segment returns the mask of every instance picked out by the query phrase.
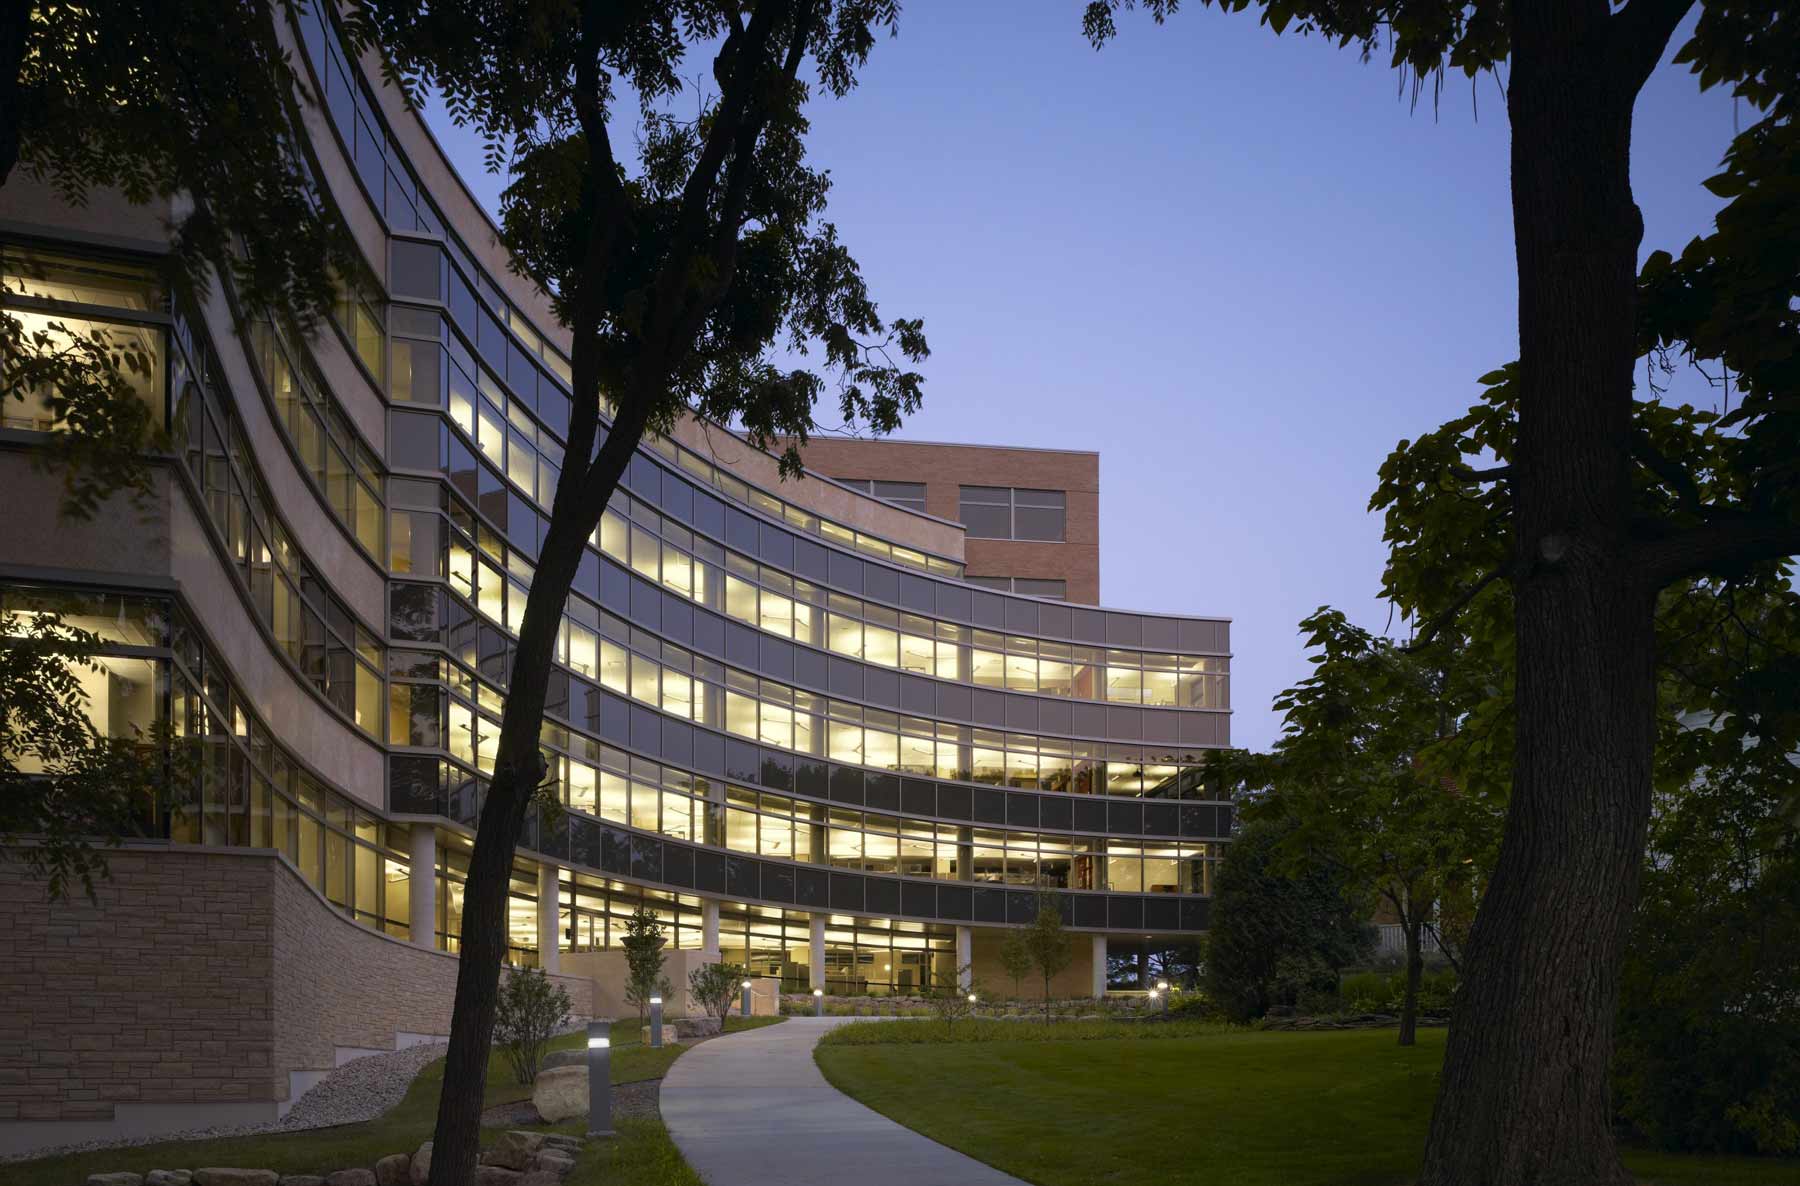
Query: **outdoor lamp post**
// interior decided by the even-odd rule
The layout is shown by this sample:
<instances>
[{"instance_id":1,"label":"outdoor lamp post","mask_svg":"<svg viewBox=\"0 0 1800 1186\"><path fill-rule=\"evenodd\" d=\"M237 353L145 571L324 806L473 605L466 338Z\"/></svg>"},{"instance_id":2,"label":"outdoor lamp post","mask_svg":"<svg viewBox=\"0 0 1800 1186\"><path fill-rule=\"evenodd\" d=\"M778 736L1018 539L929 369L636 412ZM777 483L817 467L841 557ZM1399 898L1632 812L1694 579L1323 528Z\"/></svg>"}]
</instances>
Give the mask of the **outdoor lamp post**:
<instances>
[{"instance_id":1,"label":"outdoor lamp post","mask_svg":"<svg viewBox=\"0 0 1800 1186\"><path fill-rule=\"evenodd\" d=\"M589 1109L588 1136L612 1136L610 1077L610 1021L589 1022L587 1029L587 1059L589 1090Z\"/></svg>"},{"instance_id":2,"label":"outdoor lamp post","mask_svg":"<svg viewBox=\"0 0 1800 1186\"><path fill-rule=\"evenodd\" d=\"M752 1006L752 982L747 979L742 982L741 988L740 1015L747 1018L751 1016Z\"/></svg>"},{"instance_id":3,"label":"outdoor lamp post","mask_svg":"<svg viewBox=\"0 0 1800 1186\"><path fill-rule=\"evenodd\" d=\"M815 1016L822 1017L824 1014L823 989L815 988L813 994L815 1001Z\"/></svg>"},{"instance_id":4,"label":"outdoor lamp post","mask_svg":"<svg viewBox=\"0 0 1800 1186\"><path fill-rule=\"evenodd\" d=\"M1148 998L1153 1006L1159 1001L1161 995L1158 990L1153 988L1148 993Z\"/></svg>"},{"instance_id":5,"label":"outdoor lamp post","mask_svg":"<svg viewBox=\"0 0 1800 1186\"><path fill-rule=\"evenodd\" d=\"M1157 986L1158 993L1162 994L1161 999L1162 1000L1161 1011L1166 1014L1168 1006L1168 997L1170 990L1170 984L1165 980L1157 982Z\"/></svg>"},{"instance_id":6,"label":"outdoor lamp post","mask_svg":"<svg viewBox=\"0 0 1800 1186\"><path fill-rule=\"evenodd\" d=\"M652 1048L660 1048L663 1044L663 1002L661 996L652 996L650 1000L650 1017L651 1039L650 1044Z\"/></svg>"}]
</instances>

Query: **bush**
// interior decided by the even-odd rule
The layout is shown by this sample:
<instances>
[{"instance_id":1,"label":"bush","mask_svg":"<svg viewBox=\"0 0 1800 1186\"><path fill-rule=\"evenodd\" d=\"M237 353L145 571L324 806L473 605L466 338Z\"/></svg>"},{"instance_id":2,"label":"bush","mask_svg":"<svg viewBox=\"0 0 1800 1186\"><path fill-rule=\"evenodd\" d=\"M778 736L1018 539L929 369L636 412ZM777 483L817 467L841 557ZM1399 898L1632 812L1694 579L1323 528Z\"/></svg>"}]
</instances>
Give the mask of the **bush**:
<instances>
[{"instance_id":1,"label":"bush","mask_svg":"<svg viewBox=\"0 0 1800 1186\"><path fill-rule=\"evenodd\" d=\"M689 972L689 987L691 995L697 1000L708 1015L723 1020L739 996L742 984L747 974L745 969L738 965L720 962L703 965Z\"/></svg>"},{"instance_id":2,"label":"bush","mask_svg":"<svg viewBox=\"0 0 1800 1186\"><path fill-rule=\"evenodd\" d=\"M1406 977L1403 971L1366 971L1347 974L1341 978L1337 995L1340 1006L1344 1011L1355 1013L1398 1013L1402 1007ZM1458 983L1457 974L1449 968L1424 971L1420 983L1419 1006L1422 1011L1435 1012L1447 1011L1451 1006Z\"/></svg>"},{"instance_id":3,"label":"bush","mask_svg":"<svg viewBox=\"0 0 1800 1186\"><path fill-rule=\"evenodd\" d=\"M534 1083L546 1048L552 1036L567 1023L571 1001L566 991L552 982L540 968L513 969L505 977L499 989L493 1042L505 1052L518 1083L524 1085Z\"/></svg>"}]
</instances>

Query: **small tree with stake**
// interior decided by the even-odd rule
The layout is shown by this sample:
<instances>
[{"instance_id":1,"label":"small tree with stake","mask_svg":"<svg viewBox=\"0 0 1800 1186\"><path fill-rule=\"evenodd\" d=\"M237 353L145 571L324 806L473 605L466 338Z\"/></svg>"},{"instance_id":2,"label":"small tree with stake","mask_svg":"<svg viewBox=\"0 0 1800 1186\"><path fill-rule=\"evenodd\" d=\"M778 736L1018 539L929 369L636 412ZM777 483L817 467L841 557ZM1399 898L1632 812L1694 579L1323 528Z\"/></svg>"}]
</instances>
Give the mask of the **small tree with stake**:
<instances>
[{"instance_id":1,"label":"small tree with stake","mask_svg":"<svg viewBox=\"0 0 1800 1186\"><path fill-rule=\"evenodd\" d=\"M998 961L1003 971L1012 981L1015 999L1021 996L1021 982L1033 969L1032 954L1027 942L1025 930L1016 928L1007 930L998 950Z\"/></svg>"},{"instance_id":2,"label":"small tree with stake","mask_svg":"<svg viewBox=\"0 0 1800 1186\"><path fill-rule=\"evenodd\" d=\"M934 974L928 1001L933 1013L949 1028L953 1028L955 1022L972 1015L981 991L972 978L972 964L965 963L952 972L940 971Z\"/></svg>"},{"instance_id":3,"label":"small tree with stake","mask_svg":"<svg viewBox=\"0 0 1800 1186\"><path fill-rule=\"evenodd\" d=\"M1071 943L1063 924L1060 905L1055 894L1041 888L1037 896L1037 910L1033 921L1023 932L1025 945L1032 965L1042 977L1044 1019L1047 1025L1051 1018L1051 984L1054 978L1072 962Z\"/></svg>"},{"instance_id":4,"label":"small tree with stake","mask_svg":"<svg viewBox=\"0 0 1800 1186\"><path fill-rule=\"evenodd\" d=\"M640 1027L645 1023L651 997L669 995L671 985L662 972L667 958L664 948L666 941L661 924L653 912L641 905L626 922L625 934L621 942L627 962L627 974L624 994L626 1001L637 1008Z\"/></svg>"}]
</instances>

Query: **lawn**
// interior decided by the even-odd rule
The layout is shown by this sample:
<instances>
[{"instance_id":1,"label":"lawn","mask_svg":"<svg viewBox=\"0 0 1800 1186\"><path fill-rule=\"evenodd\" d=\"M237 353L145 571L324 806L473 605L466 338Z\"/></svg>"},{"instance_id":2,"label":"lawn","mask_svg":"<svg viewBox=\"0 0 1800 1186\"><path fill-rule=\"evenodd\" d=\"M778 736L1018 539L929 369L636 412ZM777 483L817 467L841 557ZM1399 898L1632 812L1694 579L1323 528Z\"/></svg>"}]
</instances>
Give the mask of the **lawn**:
<instances>
[{"instance_id":1,"label":"lawn","mask_svg":"<svg viewBox=\"0 0 1800 1186\"><path fill-rule=\"evenodd\" d=\"M431 1137L445 1064L439 1059L420 1073L401 1102L380 1118L369 1122L308 1131L157 1144L0 1164L0 1181L9 1186L79 1186L91 1173L210 1166L268 1167L280 1173L326 1173L342 1168L372 1166L379 1157L396 1152L411 1152ZM589 1148L569 1182L575 1186L617 1182L655 1186L699 1186L656 1120L621 1122L617 1147ZM642 1045L637 1026L622 1025L614 1027L611 1066L614 1085L661 1077L684 1049L676 1045L655 1049ZM486 1107L529 1098L532 1089L516 1083L504 1056L497 1051L490 1057L484 1095ZM780 1021L769 1017L727 1018L727 1033ZM585 1034L575 1033L554 1039L551 1049L579 1049L585 1044ZM560 1131L577 1132L586 1126L569 1123ZM491 1139L503 1130L493 1128L483 1139Z\"/></svg>"},{"instance_id":2,"label":"lawn","mask_svg":"<svg viewBox=\"0 0 1800 1186\"><path fill-rule=\"evenodd\" d=\"M936 1025L903 1022L860 1025L854 1040L826 1040L815 1056L829 1082L873 1108L922 1133L1040 1186L1142 1186L1218 1186L1399 1186L1410 1181L1418 1166L1443 1050L1444 1030L1423 1030L1416 1048L1399 1049L1390 1030L1311 1033L1213 1032L1153 1041L1092 1036L1066 1041L1023 1040L961 1027L961 1041L920 1042ZM1795 1186L1800 1183L1800 1161L1667 1155L1632 1151L1626 1161L1642 1182L1668 1186ZM891 1044L874 1043L876 1025L905 1027Z\"/></svg>"}]
</instances>

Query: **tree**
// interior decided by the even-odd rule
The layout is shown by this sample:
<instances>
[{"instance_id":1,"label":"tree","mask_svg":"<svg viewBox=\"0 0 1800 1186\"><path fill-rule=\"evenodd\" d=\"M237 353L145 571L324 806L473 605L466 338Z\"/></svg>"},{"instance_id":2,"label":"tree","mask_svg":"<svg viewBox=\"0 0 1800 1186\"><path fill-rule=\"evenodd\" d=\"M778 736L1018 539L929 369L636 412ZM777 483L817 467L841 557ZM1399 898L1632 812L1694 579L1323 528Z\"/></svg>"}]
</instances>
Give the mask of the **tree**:
<instances>
[{"instance_id":1,"label":"tree","mask_svg":"<svg viewBox=\"0 0 1800 1186\"><path fill-rule=\"evenodd\" d=\"M640 1027L644 1024L652 997L668 996L671 984L662 972L667 956L664 950L666 939L660 922L648 907L640 906L626 921L625 933L621 941L627 964L627 972L624 994L626 1001L637 1008Z\"/></svg>"},{"instance_id":2,"label":"tree","mask_svg":"<svg viewBox=\"0 0 1800 1186\"><path fill-rule=\"evenodd\" d=\"M502 984L497 1007L495 1044L504 1049L518 1084L531 1084L535 1081L546 1048L553 1035L567 1023L571 1002L568 993L539 968L510 969Z\"/></svg>"},{"instance_id":3,"label":"tree","mask_svg":"<svg viewBox=\"0 0 1800 1186\"><path fill-rule=\"evenodd\" d=\"M703 965L689 972L689 992L709 1016L719 1019L722 1025L747 975L747 969L735 964L717 962Z\"/></svg>"},{"instance_id":4,"label":"tree","mask_svg":"<svg viewBox=\"0 0 1800 1186\"><path fill-rule=\"evenodd\" d=\"M1278 696L1274 704L1285 716L1285 733L1261 764L1268 792L1251 803L1244 816L1286 823L1276 847L1277 862L1293 873L1319 863L1331 869L1364 912L1383 901L1399 921L1405 941L1405 975L1398 1043L1414 1045L1425 932L1434 926L1440 904L1469 900L1497 849L1510 771L1509 718L1489 712L1511 672L1474 661L1469 648L1441 645L1417 655L1351 624L1338 610L1321 609L1300 623L1315 665L1313 676ZM1440 947L1454 957L1454 945L1440 941Z\"/></svg>"},{"instance_id":5,"label":"tree","mask_svg":"<svg viewBox=\"0 0 1800 1186\"><path fill-rule=\"evenodd\" d=\"M971 976L973 964L965 963L952 972L936 972L927 995L928 1002L934 1014L945 1023L947 1029L952 1029L956 1021L972 1015L981 991Z\"/></svg>"},{"instance_id":6,"label":"tree","mask_svg":"<svg viewBox=\"0 0 1800 1186\"><path fill-rule=\"evenodd\" d=\"M1228 1019L1242 1023L1264 1016L1273 1006L1296 1006L1302 993L1335 988L1338 971L1362 958L1370 948L1370 935L1347 893L1340 872L1319 862L1289 869L1277 853L1293 826L1290 822L1246 822L1227 849L1215 879L1203 979L1206 994Z\"/></svg>"},{"instance_id":7,"label":"tree","mask_svg":"<svg viewBox=\"0 0 1800 1186\"><path fill-rule=\"evenodd\" d=\"M998 961L1003 971L1013 983L1015 999L1021 995L1021 980L1033 970L1032 953L1027 941L1027 932L1019 928L1008 928L998 949Z\"/></svg>"},{"instance_id":8,"label":"tree","mask_svg":"<svg viewBox=\"0 0 1800 1186\"><path fill-rule=\"evenodd\" d=\"M1032 966L1042 979L1044 1020L1046 1024L1050 1023L1052 1010L1051 983L1074 960L1071 942L1064 926L1060 902L1057 895L1041 887L1036 894L1036 911L1032 922L1023 929L1023 943Z\"/></svg>"},{"instance_id":9,"label":"tree","mask_svg":"<svg viewBox=\"0 0 1800 1186\"><path fill-rule=\"evenodd\" d=\"M822 220L830 178L806 164L804 107L817 87L839 97L851 90L880 30L894 30L899 6L891 0L770 0L752 5L525 2L499 7L474 0L367 0L347 13L351 41L384 50L392 79L412 92L434 85L457 117L488 137L491 165L510 162L511 181L502 198L502 236L518 271L546 291L571 343L572 407L567 449L513 653L493 776L486 792L467 879L457 996L434 1145L432 1186L459 1186L472 1175L479 1141L480 1077L503 950L508 877L527 808L545 778L539 731L561 614L584 547L645 432L666 432L687 413L739 424L758 447L788 437L781 469L792 476L828 379L811 369L783 367L770 350L777 341L790 355L819 350L841 416L883 433L918 405L922 377L907 368L928 353L920 321L882 319L835 227ZM711 53L710 91L677 102L688 48ZM635 162L619 157L613 135L620 117L634 125Z\"/></svg>"},{"instance_id":10,"label":"tree","mask_svg":"<svg viewBox=\"0 0 1800 1186\"><path fill-rule=\"evenodd\" d=\"M1797 230L1784 176L1795 156L1793 30L1780 5L1704 0L1693 37L1677 54L1706 87L1725 84L1762 118L1738 137L1712 189L1732 199L1712 236L1676 261L1653 255L1639 284L1637 257L1643 226L1629 183L1634 102L1695 0L1366 0L1262 0L1262 20L1381 52L1416 85L1456 68L1472 79L1505 63L1519 297L1519 360L1513 373L1516 432L1512 457L1480 469L1461 463L1435 480L1502 491L1508 526L1498 563L1452 585L1412 586L1401 601L1426 641L1495 583L1510 592L1516 665L1513 787L1502 845L1471 935L1420 1181L1423 1186L1630 1181L1618 1158L1608 1088L1620 974L1650 814L1657 695L1656 620L1663 589L1764 570L1800 550L1794 457L1800 421L1793 413ZM1725 481L1645 445L1632 395L1636 358L1671 346L1733 374L1740 394ZM1098 44L1114 34L1114 11L1132 0L1097 0L1086 7L1086 33ZM1159 21L1177 9L1179 0L1144 0ZM1657 497L1645 499L1641 470L1654 475ZM1241 11L1250 0L1219 0Z\"/></svg>"}]
</instances>

